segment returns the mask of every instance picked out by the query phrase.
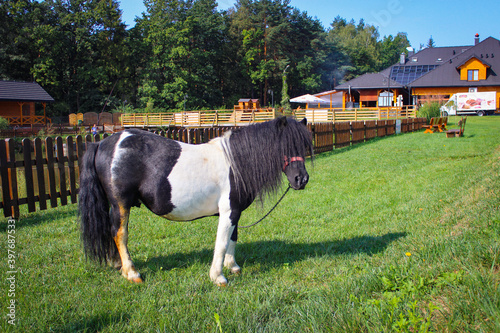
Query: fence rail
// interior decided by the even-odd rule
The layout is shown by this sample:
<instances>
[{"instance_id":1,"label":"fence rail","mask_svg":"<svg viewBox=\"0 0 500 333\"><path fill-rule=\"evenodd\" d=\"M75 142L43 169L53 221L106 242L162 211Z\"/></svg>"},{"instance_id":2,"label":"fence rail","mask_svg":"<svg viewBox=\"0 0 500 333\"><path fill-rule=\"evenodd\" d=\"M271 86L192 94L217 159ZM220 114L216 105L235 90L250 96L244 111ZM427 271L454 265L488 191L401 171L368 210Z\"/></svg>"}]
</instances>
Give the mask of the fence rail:
<instances>
[{"instance_id":1,"label":"fence rail","mask_svg":"<svg viewBox=\"0 0 500 333\"><path fill-rule=\"evenodd\" d=\"M222 110L171 112L157 113L145 113L121 114L121 125L126 128L131 127L198 127L221 126L241 126L271 120L275 118L278 113L275 109L272 108L268 109L244 110ZM291 115L297 119L307 118L310 123L318 123L348 121L414 118L416 117L416 108L413 106L405 106L403 107L369 108L346 109L338 108L312 109L301 109L293 110Z\"/></svg>"},{"instance_id":2,"label":"fence rail","mask_svg":"<svg viewBox=\"0 0 500 333\"><path fill-rule=\"evenodd\" d=\"M392 107L360 108L354 108L350 109L338 108L314 109L298 109L293 111L294 117L299 119L306 117L310 123L326 122L355 121L362 120L374 120L393 119L416 118L416 106L404 106L402 107Z\"/></svg>"},{"instance_id":3,"label":"fence rail","mask_svg":"<svg viewBox=\"0 0 500 333\"><path fill-rule=\"evenodd\" d=\"M200 111L169 112L161 113L145 113L121 114L121 125L126 128L129 127L208 127L231 126L239 126L271 120L276 117L276 113L274 109L259 109L255 110L222 110Z\"/></svg>"},{"instance_id":4,"label":"fence rail","mask_svg":"<svg viewBox=\"0 0 500 333\"><path fill-rule=\"evenodd\" d=\"M45 125L49 123L51 123L51 119L45 116L33 116L29 115L31 116L1 116L4 118L8 120L10 126L15 126L36 125Z\"/></svg>"},{"instance_id":5,"label":"fence rail","mask_svg":"<svg viewBox=\"0 0 500 333\"><path fill-rule=\"evenodd\" d=\"M49 136L44 140L37 138L32 140L27 138L20 144L13 139L0 140L0 163L1 193L0 207L3 211L5 217L13 216L17 218L20 214L20 206L27 205L28 212L33 212L46 209L68 204L77 202L79 171L80 162L88 142L98 142L102 138L98 135L86 135L73 137L69 136L64 140L60 137L53 139ZM375 137L381 137L394 134L396 130L396 120L368 120L362 121L327 123L309 123L308 127L312 134L315 152L320 153L369 140ZM225 127L189 128L171 128L156 133L168 138L193 144L201 144L221 135L233 126ZM401 133L420 130L426 118L400 119ZM104 133L103 138L109 136Z\"/></svg>"}]
</instances>

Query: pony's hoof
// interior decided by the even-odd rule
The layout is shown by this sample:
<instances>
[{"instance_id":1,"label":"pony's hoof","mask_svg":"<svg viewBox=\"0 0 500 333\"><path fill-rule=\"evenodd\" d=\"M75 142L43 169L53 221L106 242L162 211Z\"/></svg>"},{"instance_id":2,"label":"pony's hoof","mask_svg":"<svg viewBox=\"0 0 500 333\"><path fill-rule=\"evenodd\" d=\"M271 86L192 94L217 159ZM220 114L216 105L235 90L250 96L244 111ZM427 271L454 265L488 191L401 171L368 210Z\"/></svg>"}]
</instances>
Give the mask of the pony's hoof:
<instances>
[{"instance_id":1,"label":"pony's hoof","mask_svg":"<svg viewBox=\"0 0 500 333\"><path fill-rule=\"evenodd\" d=\"M138 284L139 284L143 283L143 279L139 276L140 277L135 277L130 281Z\"/></svg>"},{"instance_id":2,"label":"pony's hoof","mask_svg":"<svg viewBox=\"0 0 500 333\"><path fill-rule=\"evenodd\" d=\"M241 268L237 266L235 267L234 267L230 270L232 274L236 275L240 275L241 273Z\"/></svg>"},{"instance_id":3,"label":"pony's hoof","mask_svg":"<svg viewBox=\"0 0 500 333\"><path fill-rule=\"evenodd\" d=\"M226 278L224 276L220 276L213 282L219 287L226 287L228 283Z\"/></svg>"},{"instance_id":4,"label":"pony's hoof","mask_svg":"<svg viewBox=\"0 0 500 333\"><path fill-rule=\"evenodd\" d=\"M225 282L217 283L217 286L220 287L227 287L228 283L227 285L227 281Z\"/></svg>"},{"instance_id":5,"label":"pony's hoof","mask_svg":"<svg viewBox=\"0 0 500 333\"><path fill-rule=\"evenodd\" d=\"M142 278L138 272L134 270L130 270L127 274L122 268L121 272L123 277L124 276L128 281L135 283L143 283L143 279Z\"/></svg>"}]
</instances>

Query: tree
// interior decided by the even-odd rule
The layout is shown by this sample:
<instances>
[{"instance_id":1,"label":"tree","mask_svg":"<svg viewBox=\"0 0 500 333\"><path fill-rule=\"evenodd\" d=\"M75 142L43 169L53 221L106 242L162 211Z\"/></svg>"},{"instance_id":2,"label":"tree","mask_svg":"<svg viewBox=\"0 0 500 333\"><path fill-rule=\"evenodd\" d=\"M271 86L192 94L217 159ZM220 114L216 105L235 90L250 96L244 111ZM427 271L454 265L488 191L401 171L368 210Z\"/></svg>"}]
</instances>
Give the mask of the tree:
<instances>
[{"instance_id":1,"label":"tree","mask_svg":"<svg viewBox=\"0 0 500 333\"><path fill-rule=\"evenodd\" d=\"M184 107L185 100L189 109L205 108L221 103L220 81L218 75L218 61L225 36L225 28L222 14L216 10L217 6L215 0L206 0L188 1L178 0L162 1L150 0L145 3L147 12L145 16L138 22L142 30L145 46L151 51L151 56L142 74L142 83L139 92L141 106L153 103L154 107L180 109Z\"/></svg>"},{"instance_id":2,"label":"tree","mask_svg":"<svg viewBox=\"0 0 500 333\"><path fill-rule=\"evenodd\" d=\"M426 47L428 48L432 48L435 47L435 43L432 37L432 34L429 39Z\"/></svg>"},{"instance_id":3,"label":"tree","mask_svg":"<svg viewBox=\"0 0 500 333\"><path fill-rule=\"evenodd\" d=\"M394 38L392 35L384 36L383 40L379 44L380 61L379 70L384 69L398 62L401 53L406 52L407 54L406 48L410 46L406 33L398 33Z\"/></svg>"},{"instance_id":4,"label":"tree","mask_svg":"<svg viewBox=\"0 0 500 333\"><path fill-rule=\"evenodd\" d=\"M380 41L377 28L373 26L365 24L362 19L358 24L352 19L349 23L343 18L337 16L331 24L331 28L328 33L328 40L332 42L337 51L337 55L333 59L332 63L335 68L333 75L338 81L349 80L365 73L373 72L377 72L390 66L397 62L401 53L406 52L406 48L410 45L406 33L398 33L394 38L392 35L386 36Z\"/></svg>"},{"instance_id":5,"label":"tree","mask_svg":"<svg viewBox=\"0 0 500 333\"><path fill-rule=\"evenodd\" d=\"M42 3L26 0L5 0L0 3L0 42L0 75L2 79L14 80L31 81L32 77L30 71L37 56L37 52L32 46L33 39L32 32L40 20L50 17L44 10L46 6Z\"/></svg>"},{"instance_id":6,"label":"tree","mask_svg":"<svg viewBox=\"0 0 500 333\"><path fill-rule=\"evenodd\" d=\"M287 84L293 94L314 90L319 90L328 85L324 80L327 71L325 61L330 53L329 44L325 39L326 35L324 29L319 21L310 17L304 12L290 6L288 1L272 0L239 0L236 4L236 10L231 13L231 39L236 46L236 54L238 58L245 89L240 92L254 98L258 97L262 100L264 105L268 104L268 91L283 92L283 71L287 65L291 65L287 74Z\"/></svg>"},{"instance_id":7,"label":"tree","mask_svg":"<svg viewBox=\"0 0 500 333\"><path fill-rule=\"evenodd\" d=\"M0 12L6 16L0 23L0 52L2 76L8 79L29 81L34 80L38 82L54 97L57 102L48 106L48 115L62 115L72 112L101 111L109 94L129 89L126 82L127 56L124 41L126 37L125 25L121 21L121 14L117 1L99 0L48 0L44 1L8 0L0 4Z\"/></svg>"},{"instance_id":8,"label":"tree","mask_svg":"<svg viewBox=\"0 0 500 333\"><path fill-rule=\"evenodd\" d=\"M284 111L286 112L291 110L290 101L289 94L288 96L288 91L287 76L286 72L289 66L289 65L286 66L283 72L282 81L282 92L281 107L282 105Z\"/></svg>"},{"instance_id":9,"label":"tree","mask_svg":"<svg viewBox=\"0 0 500 333\"><path fill-rule=\"evenodd\" d=\"M61 33L69 37L65 39L66 44L64 54L67 73L62 79L65 85L69 88L66 92L66 100L72 112L101 111L108 96L114 93L119 81L126 76L125 49L125 26L121 21L121 15L117 1L96 0L92 1L74 0L67 2L63 0L56 0L56 10L60 16L61 26Z\"/></svg>"},{"instance_id":10,"label":"tree","mask_svg":"<svg viewBox=\"0 0 500 333\"><path fill-rule=\"evenodd\" d=\"M259 98L264 106L270 104L269 92L286 107L289 94L294 96L333 88L337 83L364 73L378 71L394 63L409 44L405 33L400 33L379 39L378 29L361 21L357 23L337 17L327 32L320 22L298 9L290 6L290 0L238 0L233 9L218 12L216 0L145 0L146 12L133 28L127 31L122 21L118 0L3 0L0 4L0 75L2 79L38 81L57 101L47 107L48 115L65 115L70 112L79 112L126 109L127 102L146 111L179 109L202 109L233 106L240 97Z\"/></svg>"},{"instance_id":11,"label":"tree","mask_svg":"<svg viewBox=\"0 0 500 333\"><path fill-rule=\"evenodd\" d=\"M349 23L344 19L337 16L331 25L331 28L328 34L329 39L343 55L344 60L342 66L344 74L343 75L344 80L348 80L367 72L374 72L378 70L380 66L380 52L378 46L378 30L373 26L366 24L361 20L357 25L353 19Z\"/></svg>"}]
</instances>

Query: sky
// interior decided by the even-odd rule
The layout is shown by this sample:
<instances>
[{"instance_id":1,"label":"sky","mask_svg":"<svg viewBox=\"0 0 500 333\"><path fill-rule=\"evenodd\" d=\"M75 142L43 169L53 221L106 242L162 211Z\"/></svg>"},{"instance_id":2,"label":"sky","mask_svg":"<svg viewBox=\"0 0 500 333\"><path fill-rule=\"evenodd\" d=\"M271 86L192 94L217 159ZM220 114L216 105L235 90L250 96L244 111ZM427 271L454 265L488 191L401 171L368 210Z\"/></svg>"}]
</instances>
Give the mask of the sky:
<instances>
[{"instance_id":1,"label":"sky","mask_svg":"<svg viewBox=\"0 0 500 333\"><path fill-rule=\"evenodd\" d=\"M353 18L357 24L361 18L367 23L377 27L381 38L391 35L395 36L399 32L406 32L412 47L418 51L422 45L426 46L430 38L434 39L435 47L474 45L474 36L477 32L482 40L492 37L500 40L500 0L492 0L473 1L457 0L453 1L447 0L356 0L352 1L320 0L291 0L289 4L303 12L307 12L308 16L319 19L325 28L329 28L335 17L339 16L349 21ZM141 16L145 9L142 0L119 0L122 13L122 20L131 28L134 24L135 16ZM224 10L234 6L235 0L218 0L219 10Z\"/></svg>"}]
</instances>

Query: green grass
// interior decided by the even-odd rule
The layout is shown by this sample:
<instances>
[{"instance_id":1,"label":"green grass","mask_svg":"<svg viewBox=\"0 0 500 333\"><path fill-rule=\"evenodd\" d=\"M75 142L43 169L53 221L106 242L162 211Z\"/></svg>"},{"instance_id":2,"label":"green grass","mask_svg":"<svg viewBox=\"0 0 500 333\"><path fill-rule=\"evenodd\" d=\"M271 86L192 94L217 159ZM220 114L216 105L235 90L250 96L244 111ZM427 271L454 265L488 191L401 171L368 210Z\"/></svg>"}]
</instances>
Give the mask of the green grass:
<instances>
[{"instance_id":1,"label":"green grass","mask_svg":"<svg viewBox=\"0 0 500 333\"><path fill-rule=\"evenodd\" d=\"M7 308L11 299L8 295L7 219L0 220L0 269L4 283L0 289L1 331L36 332L372 332L491 332L500 331L500 117L469 117L463 138L446 138L444 133L426 134L422 132L389 137L315 156L314 166L308 165L310 181L305 191L291 191L274 212L258 226L240 231L236 257L243 271L238 277L227 273L229 284L225 289L214 286L208 276L215 239L216 218L208 218L189 223L174 223L155 216L144 208L132 210L130 228L130 251L137 268L146 279L143 285L132 285L111 268L98 266L84 259L74 205L32 214L24 213L16 225L16 326L8 325ZM261 207L253 206L242 215L241 225L247 225L261 217L273 203L274 198ZM455 128L458 118L451 117L450 124Z\"/></svg>"}]
</instances>

